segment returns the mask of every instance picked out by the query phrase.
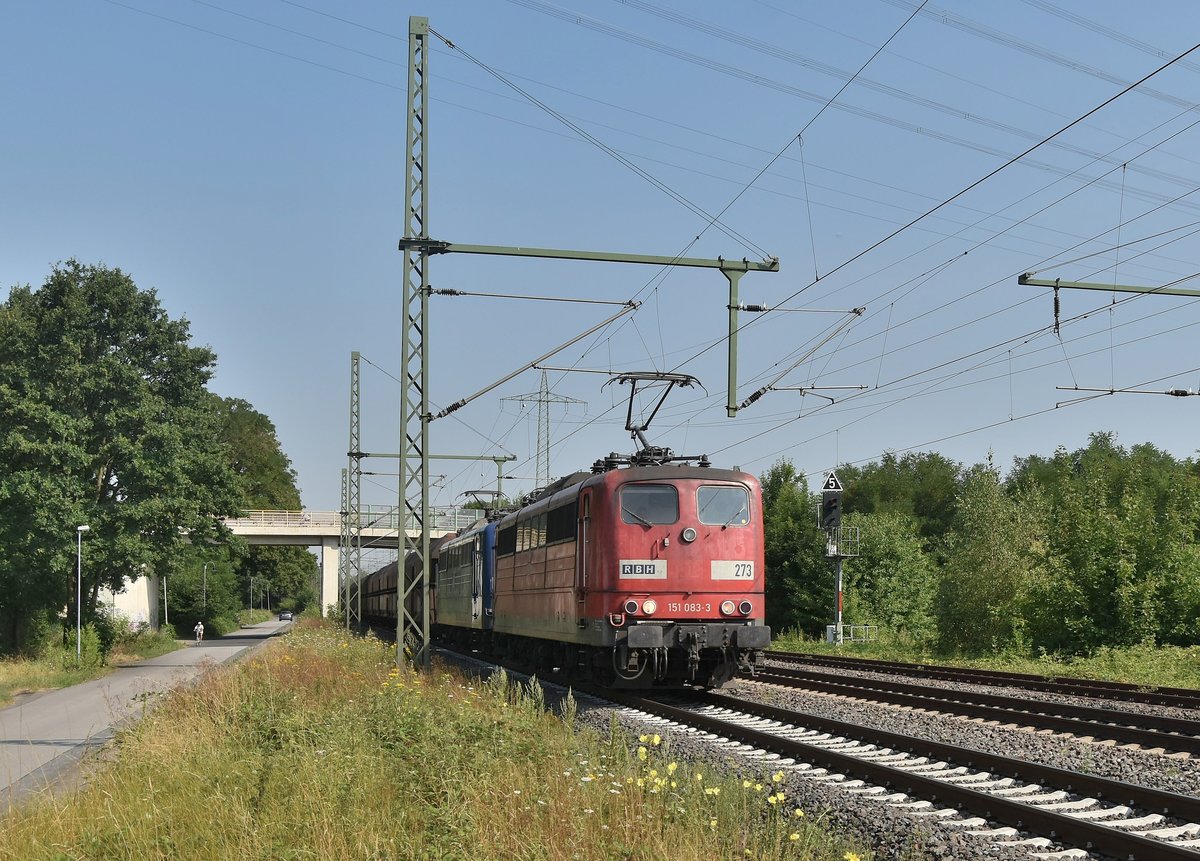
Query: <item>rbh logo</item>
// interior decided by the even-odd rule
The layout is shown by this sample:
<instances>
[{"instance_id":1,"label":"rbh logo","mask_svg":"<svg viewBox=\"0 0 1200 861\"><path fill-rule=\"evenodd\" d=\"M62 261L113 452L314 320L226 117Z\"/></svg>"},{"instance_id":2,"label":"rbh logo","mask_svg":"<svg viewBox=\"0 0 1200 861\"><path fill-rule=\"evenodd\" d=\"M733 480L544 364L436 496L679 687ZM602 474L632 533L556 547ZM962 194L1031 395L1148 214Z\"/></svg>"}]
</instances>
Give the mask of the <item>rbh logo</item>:
<instances>
[{"instance_id":1,"label":"rbh logo","mask_svg":"<svg viewBox=\"0 0 1200 861\"><path fill-rule=\"evenodd\" d=\"M666 579L667 573L666 560L621 560L619 566L619 579Z\"/></svg>"}]
</instances>

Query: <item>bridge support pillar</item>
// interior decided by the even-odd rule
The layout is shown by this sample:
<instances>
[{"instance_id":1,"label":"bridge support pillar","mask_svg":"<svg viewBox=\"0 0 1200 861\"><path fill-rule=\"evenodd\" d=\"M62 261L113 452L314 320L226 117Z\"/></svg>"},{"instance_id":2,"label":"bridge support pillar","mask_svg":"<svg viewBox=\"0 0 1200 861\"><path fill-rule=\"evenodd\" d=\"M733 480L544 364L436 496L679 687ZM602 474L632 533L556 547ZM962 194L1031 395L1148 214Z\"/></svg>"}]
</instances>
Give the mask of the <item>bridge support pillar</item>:
<instances>
[{"instance_id":1,"label":"bridge support pillar","mask_svg":"<svg viewBox=\"0 0 1200 861\"><path fill-rule=\"evenodd\" d=\"M321 579L320 604L322 616L328 616L330 604L336 606L340 600L338 579L339 573L339 550L340 546L339 537L323 537L321 544Z\"/></svg>"}]
</instances>

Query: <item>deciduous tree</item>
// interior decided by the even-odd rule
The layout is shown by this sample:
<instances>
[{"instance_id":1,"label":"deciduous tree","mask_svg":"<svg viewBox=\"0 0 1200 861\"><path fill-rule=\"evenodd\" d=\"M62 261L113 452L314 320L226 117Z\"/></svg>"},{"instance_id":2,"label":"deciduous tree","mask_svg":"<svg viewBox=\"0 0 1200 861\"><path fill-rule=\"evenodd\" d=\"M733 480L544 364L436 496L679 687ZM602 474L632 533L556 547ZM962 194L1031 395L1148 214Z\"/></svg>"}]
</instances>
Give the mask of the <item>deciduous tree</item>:
<instances>
[{"instance_id":1,"label":"deciduous tree","mask_svg":"<svg viewBox=\"0 0 1200 861\"><path fill-rule=\"evenodd\" d=\"M809 494L805 477L797 472L790 461L780 460L762 478L765 538L767 623L776 632L798 629L810 635L818 635L833 618L833 576L828 562L824 558L824 536L815 523L815 497Z\"/></svg>"},{"instance_id":2,"label":"deciduous tree","mask_svg":"<svg viewBox=\"0 0 1200 861\"><path fill-rule=\"evenodd\" d=\"M100 587L120 589L126 580L167 565L186 540L199 541L219 537L219 517L237 513L239 502L235 480L219 438L206 387L216 359L210 348L191 345L187 320L169 318L153 290L142 290L121 270L69 261L55 267L41 288L15 287L0 308L0 648L9 651L25 647L35 627L74 603L76 526L87 523L83 569L85 622L90 615Z\"/></svg>"},{"instance_id":3,"label":"deciduous tree","mask_svg":"<svg viewBox=\"0 0 1200 861\"><path fill-rule=\"evenodd\" d=\"M874 624L882 626L892 633L903 633L921 641L933 642L936 637L936 624L934 616L938 572L932 557L923 551L923 542L913 517L898 513L864 514L847 515L843 525L860 529L859 555L847 559L844 564L845 584L845 624Z\"/></svg>"},{"instance_id":4,"label":"deciduous tree","mask_svg":"<svg viewBox=\"0 0 1200 861\"><path fill-rule=\"evenodd\" d=\"M269 418L240 398L215 399L213 405L229 455L231 465L237 476L244 508L298 510L302 504L296 483L297 475L279 441L275 427ZM249 597L247 589L251 576L259 584L269 584L274 605L300 609L316 600L315 584L318 574L315 557L303 547L252 546L237 566L239 595Z\"/></svg>"}]
</instances>

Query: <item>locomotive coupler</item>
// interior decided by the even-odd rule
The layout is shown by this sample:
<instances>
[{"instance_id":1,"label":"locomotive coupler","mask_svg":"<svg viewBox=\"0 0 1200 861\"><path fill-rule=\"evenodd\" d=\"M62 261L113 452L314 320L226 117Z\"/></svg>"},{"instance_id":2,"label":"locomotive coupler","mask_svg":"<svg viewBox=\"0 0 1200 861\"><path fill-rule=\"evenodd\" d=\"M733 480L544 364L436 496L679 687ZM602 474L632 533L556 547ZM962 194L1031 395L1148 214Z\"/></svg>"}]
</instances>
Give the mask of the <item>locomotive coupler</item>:
<instances>
[{"instance_id":1,"label":"locomotive coupler","mask_svg":"<svg viewBox=\"0 0 1200 861\"><path fill-rule=\"evenodd\" d=\"M688 678L695 679L700 663L699 645L698 638L695 632L689 631L683 637L683 644L686 648L688 653Z\"/></svg>"},{"instance_id":2,"label":"locomotive coupler","mask_svg":"<svg viewBox=\"0 0 1200 861\"><path fill-rule=\"evenodd\" d=\"M625 665L626 671L636 675L640 670L640 652L636 650L628 650Z\"/></svg>"}]
</instances>

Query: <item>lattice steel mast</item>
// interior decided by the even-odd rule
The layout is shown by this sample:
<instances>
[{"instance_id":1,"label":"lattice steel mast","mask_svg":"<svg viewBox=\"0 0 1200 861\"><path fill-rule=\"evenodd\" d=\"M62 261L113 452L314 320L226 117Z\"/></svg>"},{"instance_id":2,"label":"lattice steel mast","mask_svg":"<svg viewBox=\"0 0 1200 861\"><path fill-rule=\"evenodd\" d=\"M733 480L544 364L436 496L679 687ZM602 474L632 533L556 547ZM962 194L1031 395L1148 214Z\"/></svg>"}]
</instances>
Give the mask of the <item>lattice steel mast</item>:
<instances>
[{"instance_id":1,"label":"lattice steel mast","mask_svg":"<svg viewBox=\"0 0 1200 861\"><path fill-rule=\"evenodd\" d=\"M361 535L362 527L361 504L361 474L360 373L360 352L354 351L351 355L349 413L348 469L346 475L346 501L343 528L344 541L343 552L346 558L343 592L346 630L359 630L362 624L361 603Z\"/></svg>"},{"instance_id":2,"label":"lattice steel mast","mask_svg":"<svg viewBox=\"0 0 1200 861\"><path fill-rule=\"evenodd\" d=\"M399 509L403 548L399 555L397 585L397 659L402 657L407 644L414 664L425 669L430 665L429 622L429 542L428 386L429 378L425 339L428 321L428 160L427 134L428 120L428 17L412 16L409 20L409 69L406 143L405 210L403 252L402 342L399 474ZM410 538L406 525L411 522L420 529L420 538ZM408 598L420 595L420 608L412 607ZM411 573L404 559L415 558Z\"/></svg>"},{"instance_id":3,"label":"lattice steel mast","mask_svg":"<svg viewBox=\"0 0 1200 861\"><path fill-rule=\"evenodd\" d=\"M341 515L338 562L338 581L343 618L347 617L347 596L349 572L350 521L350 513L348 482L349 469L343 468L341 472Z\"/></svg>"}]
</instances>

